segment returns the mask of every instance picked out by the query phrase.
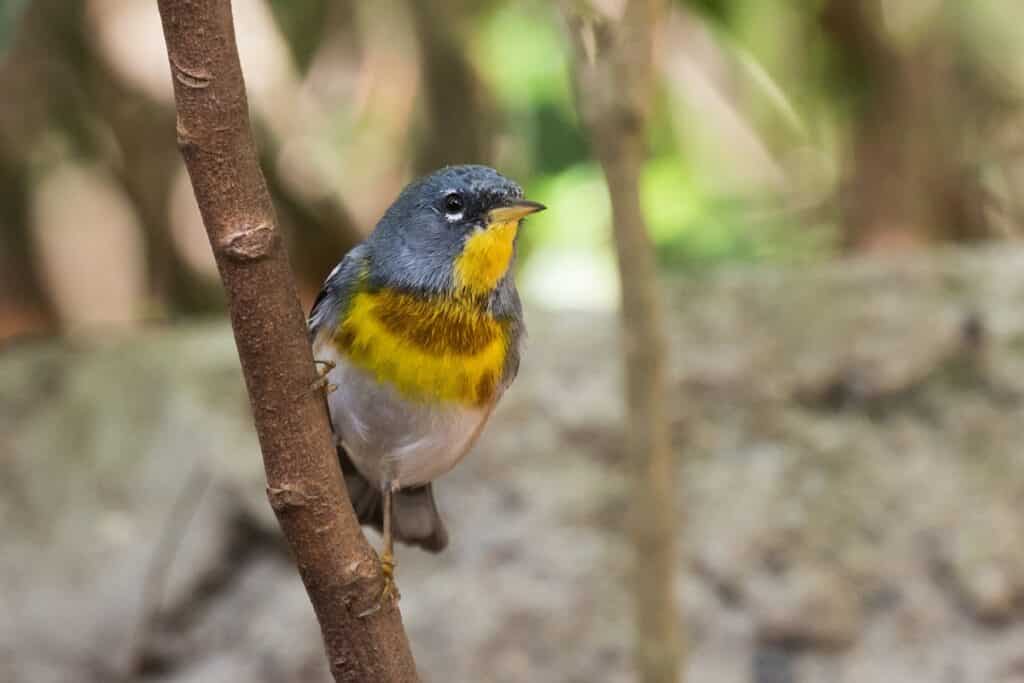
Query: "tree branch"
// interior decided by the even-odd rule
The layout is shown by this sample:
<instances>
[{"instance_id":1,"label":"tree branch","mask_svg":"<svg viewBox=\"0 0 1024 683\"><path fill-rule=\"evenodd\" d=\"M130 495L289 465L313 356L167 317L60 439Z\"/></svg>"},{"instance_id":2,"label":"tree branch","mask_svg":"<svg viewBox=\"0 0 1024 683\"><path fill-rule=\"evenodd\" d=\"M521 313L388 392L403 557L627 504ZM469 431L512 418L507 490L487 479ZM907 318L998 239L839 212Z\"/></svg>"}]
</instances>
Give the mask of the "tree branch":
<instances>
[{"instance_id":1,"label":"tree branch","mask_svg":"<svg viewBox=\"0 0 1024 683\"><path fill-rule=\"evenodd\" d=\"M336 682L409 682L418 680L397 606L389 606L364 619L357 616L374 605L382 587L379 562L361 531L343 485L323 398L313 387L316 377L304 320L253 141L244 86L235 41L230 0L158 0L177 104L177 135L228 297L229 312L265 463L269 498L290 546L318 618Z\"/></svg>"},{"instance_id":2,"label":"tree branch","mask_svg":"<svg viewBox=\"0 0 1024 683\"><path fill-rule=\"evenodd\" d=\"M634 545L633 587L637 629L634 655L640 680L650 683L677 683L684 649L675 602L677 514L675 477L676 461L671 448L666 403L666 351L656 265L640 202L639 179L645 155L645 125L652 93L653 69L653 31L662 4L657 0L628 0L621 18L606 16L593 4L576 0L562 1L574 48L577 105L594 152L603 168L611 196L616 250L619 266L628 405L627 449L633 474L630 527Z\"/></svg>"}]
</instances>

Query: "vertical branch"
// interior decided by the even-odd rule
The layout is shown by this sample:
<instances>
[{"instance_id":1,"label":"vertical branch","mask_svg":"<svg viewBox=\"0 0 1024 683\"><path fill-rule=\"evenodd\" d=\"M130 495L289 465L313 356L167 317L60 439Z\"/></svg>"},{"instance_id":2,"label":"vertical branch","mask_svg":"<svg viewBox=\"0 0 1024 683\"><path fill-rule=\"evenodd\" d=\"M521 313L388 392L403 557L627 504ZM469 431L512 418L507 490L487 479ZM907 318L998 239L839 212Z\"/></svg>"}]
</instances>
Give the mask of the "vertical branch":
<instances>
[{"instance_id":1,"label":"vertical branch","mask_svg":"<svg viewBox=\"0 0 1024 683\"><path fill-rule=\"evenodd\" d=\"M993 227L984 215L981 176L965 153L970 135L971 110L982 111L987 100L981 92L964 92L964 65L957 54L957 41L946 9L940 7L921 29L920 36L896 38L886 33L879 3L865 0L829 0L823 4L817 19L838 56L838 63L847 80L844 91L858 93L842 196L844 248L851 249L882 249L948 241L977 241L991 236Z\"/></svg>"},{"instance_id":2,"label":"vertical branch","mask_svg":"<svg viewBox=\"0 0 1024 683\"><path fill-rule=\"evenodd\" d=\"M627 385L628 421L627 444L633 468L633 480L631 529L635 555L633 571L637 632L635 658L640 679L649 683L674 683L678 681L684 649L676 610L674 585L677 525L675 467L666 412L666 351L656 265L640 202L639 179L645 155L645 124L652 92L653 69L652 34L661 4L656 0L629 0L620 19L605 16L584 2L563 4L575 50L575 83L578 108L595 153L604 170L612 202L614 235L619 266Z\"/></svg>"},{"instance_id":3,"label":"vertical branch","mask_svg":"<svg viewBox=\"0 0 1024 683\"><path fill-rule=\"evenodd\" d=\"M316 379L304 320L251 133L247 102L235 41L230 0L158 0L177 104L177 135L228 297L229 312L265 463L270 500L293 553L322 630L335 681L410 682L418 680L397 606L388 607L365 619L358 617L375 603L382 587L379 563L359 527L344 489L322 395L312 388Z\"/></svg>"}]
</instances>

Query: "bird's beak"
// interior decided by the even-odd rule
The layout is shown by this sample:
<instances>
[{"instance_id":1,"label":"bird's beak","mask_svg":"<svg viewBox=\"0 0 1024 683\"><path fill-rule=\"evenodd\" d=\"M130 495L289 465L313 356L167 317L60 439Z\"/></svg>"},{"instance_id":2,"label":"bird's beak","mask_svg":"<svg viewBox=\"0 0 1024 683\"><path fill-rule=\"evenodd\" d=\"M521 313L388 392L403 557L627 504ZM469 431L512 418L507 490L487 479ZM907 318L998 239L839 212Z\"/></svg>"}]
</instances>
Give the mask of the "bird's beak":
<instances>
[{"instance_id":1,"label":"bird's beak","mask_svg":"<svg viewBox=\"0 0 1024 683\"><path fill-rule=\"evenodd\" d=\"M491 209L488 213L488 224L516 222L526 216L546 209L544 205L533 201L522 199L512 199L507 201L501 206Z\"/></svg>"}]
</instances>

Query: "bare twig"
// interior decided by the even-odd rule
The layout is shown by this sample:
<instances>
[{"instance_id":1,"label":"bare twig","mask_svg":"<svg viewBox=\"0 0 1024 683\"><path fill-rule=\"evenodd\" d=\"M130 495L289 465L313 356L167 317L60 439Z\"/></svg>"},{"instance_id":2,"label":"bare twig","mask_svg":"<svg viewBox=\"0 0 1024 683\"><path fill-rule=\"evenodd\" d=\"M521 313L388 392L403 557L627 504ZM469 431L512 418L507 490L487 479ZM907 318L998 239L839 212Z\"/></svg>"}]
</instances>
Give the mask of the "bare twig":
<instances>
[{"instance_id":1,"label":"bare twig","mask_svg":"<svg viewBox=\"0 0 1024 683\"><path fill-rule=\"evenodd\" d=\"M270 500L293 553L306 588L320 622L333 675L338 682L417 681L417 675L397 606L389 606L362 620L358 615L375 604L383 584L378 560L361 531L344 489L322 394L312 389L317 377L294 284L252 138L246 97L235 41L230 0L158 0L177 104L177 136L228 297L232 325L264 459Z\"/></svg>"},{"instance_id":2,"label":"bare twig","mask_svg":"<svg viewBox=\"0 0 1024 683\"><path fill-rule=\"evenodd\" d=\"M621 283L629 426L627 444L634 473L631 528L635 553L633 576L637 627L635 657L639 678L648 683L676 683L679 679L683 647L675 601L675 557L678 520L675 497L675 459L671 448L666 410L666 348L655 260L640 204L639 177L645 154L645 126L653 82L652 35L661 4L658 0L627 0L622 17L610 17L588 2L565 0L563 6L574 45L577 105L593 149L604 170L612 202L614 231Z\"/></svg>"}]
</instances>

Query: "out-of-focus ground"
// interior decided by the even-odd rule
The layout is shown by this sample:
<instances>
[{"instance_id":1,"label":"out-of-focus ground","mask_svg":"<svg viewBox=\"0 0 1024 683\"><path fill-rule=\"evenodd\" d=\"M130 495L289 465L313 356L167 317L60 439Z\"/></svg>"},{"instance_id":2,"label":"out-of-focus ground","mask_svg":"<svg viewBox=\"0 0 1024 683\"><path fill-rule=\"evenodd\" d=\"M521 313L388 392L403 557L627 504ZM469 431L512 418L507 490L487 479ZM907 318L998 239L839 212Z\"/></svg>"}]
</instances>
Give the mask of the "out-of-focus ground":
<instances>
[{"instance_id":1,"label":"out-of-focus ground","mask_svg":"<svg viewBox=\"0 0 1024 683\"><path fill-rule=\"evenodd\" d=\"M710 278L671 284L672 407L686 520L678 588L690 637L689 680L703 683L1024 682L1024 518L1019 514L1024 482L1024 251L1004 246L973 252L951 251L886 260L855 260L796 271L729 268ZM229 329L212 322L91 341L84 337L11 348L0 359L0 680L39 683L107 681L227 682L327 681L315 620L264 498L262 472ZM616 322L611 315L530 312L531 342L520 376L473 455L438 483L440 502L452 532L452 547L438 557L403 548L399 554L403 614L425 681L628 681L631 620L622 578L628 558L623 523L626 507Z\"/></svg>"}]
</instances>

